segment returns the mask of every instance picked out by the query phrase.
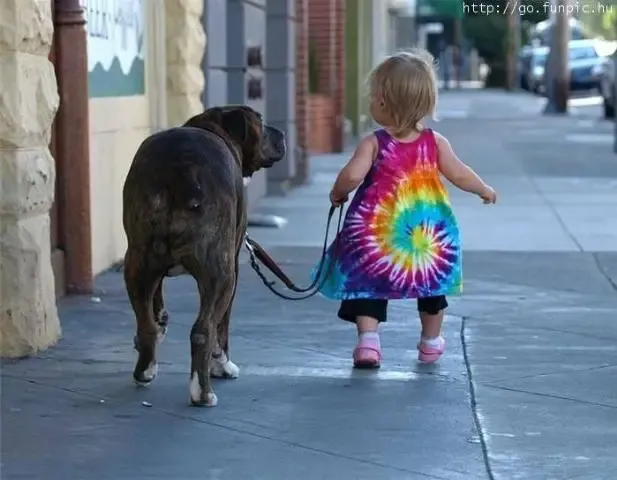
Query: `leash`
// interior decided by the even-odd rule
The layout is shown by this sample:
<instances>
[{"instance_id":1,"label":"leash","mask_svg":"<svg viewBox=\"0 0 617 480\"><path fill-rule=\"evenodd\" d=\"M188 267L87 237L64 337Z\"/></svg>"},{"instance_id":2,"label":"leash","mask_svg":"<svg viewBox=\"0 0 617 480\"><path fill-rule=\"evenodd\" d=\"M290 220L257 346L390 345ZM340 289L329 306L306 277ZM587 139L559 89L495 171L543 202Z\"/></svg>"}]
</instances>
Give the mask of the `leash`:
<instances>
[{"instance_id":1,"label":"leash","mask_svg":"<svg viewBox=\"0 0 617 480\"><path fill-rule=\"evenodd\" d=\"M283 299L295 301L307 299L317 294L327 279L331 272L334 262L330 262L327 273L322 276L322 273L326 259L329 233L332 219L338 207L339 210L337 230L333 248L336 250L343 218L343 210L342 206L337 207L331 206L328 214L324 240L321 257L315 277L311 284L305 288L298 287L282 270L278 265L259 243L254 240L246 233L244 243L249 255L251 267L269 290L277 296ZM286 288L294 292L306 295L298 296L290 296L280 292L274 287L275 282L269 281L261 270L259 261L284 284Z\"/></svg>"}]
</instances>

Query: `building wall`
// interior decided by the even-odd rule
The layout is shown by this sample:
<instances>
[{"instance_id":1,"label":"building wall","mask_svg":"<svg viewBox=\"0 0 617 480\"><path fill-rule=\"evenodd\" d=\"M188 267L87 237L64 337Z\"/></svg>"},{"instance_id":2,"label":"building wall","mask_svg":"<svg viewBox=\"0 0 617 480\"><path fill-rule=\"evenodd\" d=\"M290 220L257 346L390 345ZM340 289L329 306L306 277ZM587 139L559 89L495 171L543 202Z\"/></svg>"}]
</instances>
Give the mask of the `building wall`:
<instances>
[{"instance_id":1,"label":"building wall","mask_svg":"<svg viewBox=\"0 0 617 480\"><path fill-rule=\"evenodd\" d=\"M307 103L309 90L308 79L308 53L309 35L308 0L295 0L296 8L296 73L295 77L296 87L296 113L297 139L298 143L296 161L296 174L294 180L294 184L303 184L308 181L310 174L310 167L308 151L308 109Z\"/></svg>"},{"instance_id":2,"label":"building wall","mask_svg":"<svg viewBox=\"0 0 617 480\"><path fill-rule=\"evenodd\" d=\"M202 65L202 69L207 80L205 89L202 95L202 105L207 108L218 105L231 104L248 104L265 115L265 97L251 99L248 95L248 78L256 78L260 80L265 91L265 74L262 68L247 68L247 48L254 47L262 50L262 58L265 62L266 34L266 9L265 0L204 0L204 12L201 25L208 31L210 38L215 39L206 49ZM266 193L267 183L265 172L257 172L247 188L250 208L254 208Z\"/></svg>"},{"instance_id":3,"label":"building wall","mask_svg":"<svg viewBox=\"0 0 617 480\"><path fill-rule=\"evenodd\" d=\"M213 41L207 48L201 65L207 82L201 99L204 108L227 104L247 104L263 114L267 122L284 131L287 137L288 155L272 169L256 173L247 189L250 209L254 209L266 193L283 194L288 188L295 173L296 143L295 109L295 0L208 0L204 0L204 13L201 24L208 32ZM257 52L260 60L254 64L248 60ZM259 91L252 93L251 86L257 86Z\"/></svg>"},{"instance_id":4,"label":"building wall","mask_svg":"<svg viewBox=\"0 0 617 480\"><path fill-rule=\"evenodd\" d=\"M359 0L362 6L358 20L360 41L359 46L359 65L358 69L359 79L359 96L358 100L359 104L358 130L360 135L363 135L366 131L372 127L369 110L368 93L367 85L366 81L374 65L373 48L373 34L372 3L379 0Z\"/></svg>"},{"instance_id":5,"label":"building wall","mask_svg":"<svg viewBox=\"0 0 617 480\"><path fill-rule=\"evenodd\" d=\"M55 344L61 334L54 293L54 280L50 255L50 209L54 200L55 180L55 163L49 149L52 123L59 105L59 97L54 69L48 58L53 36L51 4L49 0L2 0L0 8L0 149L0 198L0 356L17 358L43 350Z\"/></svg>"},{"instance_id":6,"label":"building wall","mask_svg":"<svg viewBox=\"0 0 617 480\"><path fill-rule=\"evenodd\" d=\"M346 0L308 0L310 49L315 53L318 77L318 93L327 97L332 103L334 122L331 143L333 151L342 151L344 147L344 120L345 98L345 22Z\"/></svg>"},{"instance_id":7,"label":"building wall","mask_svg":"<svg viewBox=\"0 0 617 480\"><path fill-rule=\"evenodd\" d=\"M227 47L227 42L218 40L211 44L208 44L202 63L202 68L204 72L206 81L204 90L202 94L202 103L205 108L220 105L228 104ZM204 29L209 33L209 37L213 39L227 39L227 0L204 0L204 12L202 18L202 24Z\"/></svg>"},{"instance_id":8,"label":"building wall","mask_svg":"<svg viewBox=\"0 0 617 480\"><path fill-rule=\"evenodd\" d=\"M122 189L133 155L144 138L152 132L148 100L144 94L140 96L103 98L91 98L89 103L90 129L91 218L92 230L92 252L93 274L98 274L123 257L126 249L126 241L122 223Z\"/></svg>"},{"instance_id":9,"label":"building wall","mask_svg":"<svg viewBox=\"0 0 617 480\"><path fill-rule=\"evenodd\" d=\"M154 105L161 92L152 93L153 83L149 79L147 63L157 53L147 48L147 26L152 20L149 9L155 5L143 0L127 0L118 3L81 0L86 11L88 38L90 148L92 250L93 274L98 274L123 257L126 249L126 241L122 223L122 188L134 154L140 143L154 130L163 126L155 120L154 114L157 110ZM103 14L107 17L107 23L100 22Z\"/></svg>"},{"instance_id":10,"label":"building wall","mask_svg":"<svg viewBox=\"0 0 617 480\"><path fill-rule=\"evenodd\" d=\"M359 21L362 0L347 3L346 14L345 32L346 38L345 44L346 54L346 64L345 79L346 83L345 100L345 116L351 123L351 133L355 138L360 134L359 129L359 114L361 90L361 79L359 73L360 32Z\"/></svg>"},{"instance_id":11,"label":"building wall","mask_svg":"<svg viewBox=\"0 0 617 480\"><path fill-rule=\"evenodd\" d=\"M266 110L266 119L269 125L279 129L285 134L287 143L287 155L267 172L267 194L272 195L284 195L291 187L291 183L296 173L297 141L296 105L296 54L296 27L297 13L295 0L268 0L266 11L266 80L265 84Z\"/></svg>"},{"instance_id":12,"label":"building wall","mask_svg":"<svg viewBox=\"0 0 617 480\"><path fill-rule=\"evenodd\" d=\"M165 54L156 56L165 58L165 63L161 68L165 68L164 81L166 94L159 95L166 98L167 122L169 126L181 125L189 118L203 111L202 96L205 86L205 79L202 67L202 63L207 44L207 38L202 23L202 17L204 13L204 0L160 0L163 8L158 9L164 16L165 27L164 32L165 42L164 46Z\"/></svg>"}]
</instances>

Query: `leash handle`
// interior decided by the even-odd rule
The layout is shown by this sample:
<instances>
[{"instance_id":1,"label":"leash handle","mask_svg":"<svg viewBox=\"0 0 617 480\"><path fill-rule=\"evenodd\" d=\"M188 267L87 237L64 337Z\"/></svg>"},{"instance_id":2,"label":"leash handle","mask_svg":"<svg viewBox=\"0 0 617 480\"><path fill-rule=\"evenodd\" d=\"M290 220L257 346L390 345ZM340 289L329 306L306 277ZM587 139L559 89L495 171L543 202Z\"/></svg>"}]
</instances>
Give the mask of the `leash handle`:
<instances>
[{"instance_id":1,"label":"leash handle","mask_svg":"<svg viewBox=\"0 0 617 480\"><path fill-rule=\"evenodd\" d=\"M322 276L323 268L325 264L327 253L329 232L332 218L337 209L340 209L334 247L336 249L343 218L343 207L331 205L329 210L324 240L321 257L313 282L307 288L300 288L295 285L260 244L245 234L245 245L249 254L251 267L269 290L277 296L283 299L295 301L309 298L317 294L329 276L333 267L333 261L328 264L328 272ZM261 270L258 260L262 262L277 278L283 282L288 289L297 293L305 293L307 294L299 297L289 296L274 289L274 282L269 281L265 276Z\"/></svg>"}]
</instances>

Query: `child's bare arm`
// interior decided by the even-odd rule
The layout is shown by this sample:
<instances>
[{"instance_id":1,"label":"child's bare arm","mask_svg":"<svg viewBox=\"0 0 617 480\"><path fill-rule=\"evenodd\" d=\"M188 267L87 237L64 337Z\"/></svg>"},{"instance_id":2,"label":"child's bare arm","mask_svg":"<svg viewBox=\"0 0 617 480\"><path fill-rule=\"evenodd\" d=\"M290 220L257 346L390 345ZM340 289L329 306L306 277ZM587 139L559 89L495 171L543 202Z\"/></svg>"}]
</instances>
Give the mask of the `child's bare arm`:
<instances>
[{"instance_id":1,"label":"child's bare arm","mask_svg":"<svg viewBox=\"0 0 617 480\"><path fill-rule=\"evenodd\" d=\"M377 141L375 135L369 135L362 140L349 161L344 168L340 171L334 184L330 196L334 203L339 203L346 200L348 195L357 188L367 175L373 163L377 150Z\"/></svg>"},{"instance_id":2,"label":"child's bare arm","mask_svg":"<svg viewBox=\"0 0 617 480\"><path fill-rule=\"evenodd\" d=\"M473 169L458 158L447 139L439 134L435 133L439 154L439 168L444 177L459 189L478 195L487 203L495 203L496 199L495 191L489 186L475 173Z\"/></svg>"}]
</instances>

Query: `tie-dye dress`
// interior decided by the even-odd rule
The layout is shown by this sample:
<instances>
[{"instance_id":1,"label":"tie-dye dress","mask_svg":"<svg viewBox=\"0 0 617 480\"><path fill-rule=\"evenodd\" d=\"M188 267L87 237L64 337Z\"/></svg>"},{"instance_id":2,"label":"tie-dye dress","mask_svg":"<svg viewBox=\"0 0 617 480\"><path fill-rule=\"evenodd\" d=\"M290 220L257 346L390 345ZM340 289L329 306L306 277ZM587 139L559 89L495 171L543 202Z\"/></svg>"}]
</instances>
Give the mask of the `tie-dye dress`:
<instances>
[{"instance_id":1,"label":"tie-dye dress","mask_svg":"<svg viewBox=\"0 0 617 480\"><path fill-rule=\"evenodd\" d=\"M384 130L375 131L379 147L374 164L349 205L339 239L329 247L324 272L330 274L320 291L326 297L339 300L360 299L409 299L458 294L462 291L462 257L459 228L451 207L447 192L441 180L438 165L438 151L435 137L431 129L424 129L415 141L405 143L397 141ZM335 262L331 268L328 262Z\"/></svg>"}]
</instances>

